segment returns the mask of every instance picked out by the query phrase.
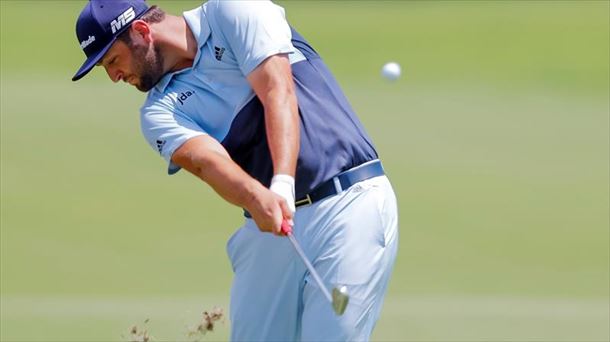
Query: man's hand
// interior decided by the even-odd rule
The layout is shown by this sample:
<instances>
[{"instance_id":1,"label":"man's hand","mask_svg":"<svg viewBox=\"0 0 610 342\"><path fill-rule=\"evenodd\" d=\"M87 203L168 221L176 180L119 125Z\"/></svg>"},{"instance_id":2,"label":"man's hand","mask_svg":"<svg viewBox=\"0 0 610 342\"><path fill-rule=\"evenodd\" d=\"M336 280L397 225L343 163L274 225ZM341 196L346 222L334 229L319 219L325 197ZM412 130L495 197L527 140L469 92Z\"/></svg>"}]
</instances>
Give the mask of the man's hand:
<instances>
[{"instance_id":1,"label":"man's hand","mask_svg":"<svg viewBox=\"0 0 610 342\"><path fill-rule=\"evenodd\" d=\"M281 229L281 225L284 219L292 222L293 214L284 197L281 196L263 187L261 190L257 192L250 202L245 207L251 215L254 220L261 231L270 232L276 235L285 235Z\"/></svg>"}]
</instances>

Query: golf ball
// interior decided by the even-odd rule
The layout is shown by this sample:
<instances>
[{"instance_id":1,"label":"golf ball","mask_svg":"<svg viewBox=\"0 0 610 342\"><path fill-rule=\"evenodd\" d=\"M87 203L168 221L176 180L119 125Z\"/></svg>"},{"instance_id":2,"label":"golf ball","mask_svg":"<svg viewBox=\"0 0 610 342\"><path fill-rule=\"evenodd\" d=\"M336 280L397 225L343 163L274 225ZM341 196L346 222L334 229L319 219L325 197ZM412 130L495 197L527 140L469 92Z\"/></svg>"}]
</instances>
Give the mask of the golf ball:
<instances>
[{"instance_id":1,"label":"golf ball","mask_svg":"<svg viewBox=\"0 0 610 342\"><path fill-rule=\"evenodd\" d=\"M401 68L399 64L395 62L387 62L382 68L382 69L381 73L383 77L389 80L395 80L399 78L401 74Z\"/></svg>"}]
</instances>

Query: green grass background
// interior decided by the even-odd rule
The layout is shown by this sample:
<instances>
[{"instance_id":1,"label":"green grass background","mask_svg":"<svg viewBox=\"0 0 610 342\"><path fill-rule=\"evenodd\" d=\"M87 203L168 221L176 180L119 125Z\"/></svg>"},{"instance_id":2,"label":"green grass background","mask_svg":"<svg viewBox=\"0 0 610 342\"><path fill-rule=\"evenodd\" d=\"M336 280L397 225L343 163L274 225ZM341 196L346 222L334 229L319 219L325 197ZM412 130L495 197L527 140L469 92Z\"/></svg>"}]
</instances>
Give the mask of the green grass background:
<instances>
[{"instance_id":1,"label":"green grass background","mask_svg":"<svg viewBox=\"0 0 610 342\"><path fill-rule=\"evenodd\" d=\"M283 1L289 20L316 47L338 78L375 141L399 198L401 231L400 250L384 310L372 339L400 341L609 341L609 2L597 1ZM147 328L157 341L186 340L187 326L196 324L202 312L216 305L227 309L231 272L224 250L225 242L242 220L240 210L225 203L206 186L184 172L168 178L163 161L146 145L139 132L138 109L144 96L126 85L111 84L101 69L76 84L69 80L84 58L75 39L74 22L85 1L32 1L1 0L1 12L1 219L0 340L5 341L127 341L129 327L150 318ZM393 59L402 64L404 76L393 84L378 76L382 64ZM198 5L198 1L157 1L164 9L175 14ZM230 322L225 321L206 340L227 340Z\"/></svg>"}]
</instances>

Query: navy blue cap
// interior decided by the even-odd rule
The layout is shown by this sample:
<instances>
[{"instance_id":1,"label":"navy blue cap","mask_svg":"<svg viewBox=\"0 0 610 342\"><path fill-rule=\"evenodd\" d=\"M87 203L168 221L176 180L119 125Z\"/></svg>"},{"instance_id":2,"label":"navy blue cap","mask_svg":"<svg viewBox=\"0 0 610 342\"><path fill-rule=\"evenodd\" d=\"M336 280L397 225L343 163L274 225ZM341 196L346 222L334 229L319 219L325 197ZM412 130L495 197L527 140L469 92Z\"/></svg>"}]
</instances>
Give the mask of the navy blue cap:
<instances>
[{"instance_id":1,"label":"navy blue cap","mask_svg":"<svg viewBox=\"0 0 610 342\"><path fill-rule=\"evenodd\" d=\"M82 11L76 23L76 33L78 41L85 54L87 59L71 80L77 81L88 73L105 54L116 40L118 36L128 28L133 20L137 19L143 15L149 8L143 0L90 0Z\"/></svg>"}]
</instances>

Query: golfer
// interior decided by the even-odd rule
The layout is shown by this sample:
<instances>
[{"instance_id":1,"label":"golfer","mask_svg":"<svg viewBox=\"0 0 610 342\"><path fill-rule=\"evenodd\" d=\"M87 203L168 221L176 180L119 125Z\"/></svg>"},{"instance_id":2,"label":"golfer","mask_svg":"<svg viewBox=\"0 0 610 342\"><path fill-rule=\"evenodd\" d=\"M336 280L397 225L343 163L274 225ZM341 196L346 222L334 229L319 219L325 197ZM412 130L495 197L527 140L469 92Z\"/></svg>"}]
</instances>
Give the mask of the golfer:
<instances>
[{"instance_id":1,"label":"golfer","mask_svg":"<svg viewBox=\"0 0 610 342\"><path fill-rule=\"evenodd\" d=\"M268 1L210 1L179 16L173 16L140 0L91 0L81 12L76 25L78 42L87 59L72 79L79 80L96 65L103 67L113 82L124 81L149 94L140 110L142 132L149 145L165 159L169 175L185 169L211 186L223 198L241 209L245 222L228 241L227 250L234 273L230 305L231 339L235 341L325 341L368 340L379 316L397 251L398 229L396 199L373 144L337 83L316 51L287 22L282 8ZM345 286L351 298L343 316L336 315L281 229L284 220L293 225L293 234L328 287Z\"/></svg>"}]
</instances>

